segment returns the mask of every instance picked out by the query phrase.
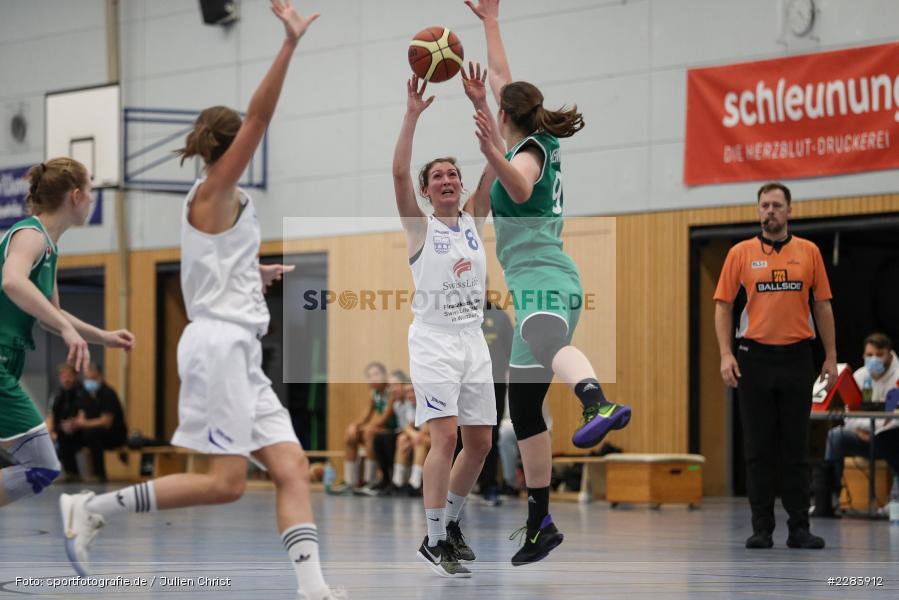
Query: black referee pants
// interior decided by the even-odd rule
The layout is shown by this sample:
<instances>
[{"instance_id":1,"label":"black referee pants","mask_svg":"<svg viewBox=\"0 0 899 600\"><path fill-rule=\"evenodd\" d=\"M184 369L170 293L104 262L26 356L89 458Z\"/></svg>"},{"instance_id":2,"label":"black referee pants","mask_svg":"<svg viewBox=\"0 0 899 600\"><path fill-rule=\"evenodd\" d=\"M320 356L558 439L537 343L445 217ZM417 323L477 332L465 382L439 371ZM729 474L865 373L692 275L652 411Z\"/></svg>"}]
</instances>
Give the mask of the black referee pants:
<instances>
[{"instance_id":1,"label":"black referee pants","mask_svg":"<svg viewBox=\"0 0 899 600\"><path fill-rule=\"evenodd\" d=\"M782 505L788 514L788 530L808 529L809 488L810 484L807 457L809 420L813 384L816 378L810 344L806 342L785 346L769 346L742 339L738 345L737 358L742 377L738 380L738 398L743 430L748 496L751 508L753 532L771 532L775 529L774 506L779 473Z\"/></svg>"}]
</instances>

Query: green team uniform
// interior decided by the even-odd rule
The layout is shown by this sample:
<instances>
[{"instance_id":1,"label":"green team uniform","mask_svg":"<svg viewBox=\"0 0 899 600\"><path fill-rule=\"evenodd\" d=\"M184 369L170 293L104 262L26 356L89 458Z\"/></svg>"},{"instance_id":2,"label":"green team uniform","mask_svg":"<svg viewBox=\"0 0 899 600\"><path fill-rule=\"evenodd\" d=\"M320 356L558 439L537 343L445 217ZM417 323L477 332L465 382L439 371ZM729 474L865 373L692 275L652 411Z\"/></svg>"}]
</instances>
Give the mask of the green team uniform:
<instances>
[{"instance_id":1,"label":"green team uniform","mask_svg":"<svg viewBox=\"0 0 899 600\"><path fill-rule=\"evenodd\" d=\"M583 301L583 292L578 270L572 259L563 251L561 235L563 226L563 197L559 143L557 138L546 132L535 132L521 141L505 155L509 161L521 150L532 145L540 149L543 155L543 169L529 199L523 203L516 205L497 178L491 190L491 203L497 238L497 255L513 300L516 319L510 362L510 367L532 367L540 365L521 336L521 325L531 316L537 314L553 314L563 319L567 326L567 337L570 342L576 327Z\"/></svg>"},{"instance_id":2,"label":"green team uniform","mask_svg":"<svg viewBox=\"0 0 899 600\"><path fill-rule=\"evenodd\" d=\"M378 415L382 415L387 410L390 399L390 395L388 390L381 392L374 390L372 392L372 399L374 406L375 413ZM396 415L393 415L385 424L385 429L388 431L392 431L396 429L398 424L397 425Z\"/></svg>"},{"instance_id":3,"label":"green team uniform","mask_svg":"<svg viewBox=\"0 0 899 600\"><path fill-rule=\"evenodd\" d=\"M4 441L18 437L43 424L44 419L32 401L19 384L24 365L26 352L35 348L31 332L36 319L21 309L0 289L0 440ZM47 231L37 217L29 217L14 224L0 240L0 283L2 283L2 269L6 259L10 240L14 232L24 229L35 229L43 234L47 245L45 251L32 267L29 278L48 299L52 299L58 254Z\"/></svg>"}]
</instances>

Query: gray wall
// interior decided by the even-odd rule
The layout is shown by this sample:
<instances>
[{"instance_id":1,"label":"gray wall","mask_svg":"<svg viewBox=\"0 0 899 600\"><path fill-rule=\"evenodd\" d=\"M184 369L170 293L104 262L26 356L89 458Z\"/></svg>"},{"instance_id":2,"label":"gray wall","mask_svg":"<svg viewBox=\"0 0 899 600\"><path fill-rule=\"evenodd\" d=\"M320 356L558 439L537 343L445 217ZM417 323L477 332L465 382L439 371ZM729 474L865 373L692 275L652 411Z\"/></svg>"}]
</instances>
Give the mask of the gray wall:
<instances>
[{"instance_id":1,"label":"gray wall","mask_svg":"<svg viewBox=\"0 0 899 600\"><path fill-rule=\"evenodd\" d=\"M685 188L681 182L684 139L685 71L689 68L885 42L899 38L899 3L892 0L817 0L820 11L812 36L799 39L778 29L783 0L507 0L503 4L503 28L514 77L533 81L545 91L548 106L577 102L589 125L583 132L563 143L567 214L608 214L742 203L753 198L756 183ZM299 47L270 132L269 191L255 192L265 239L280 238L282 216L337 217L326 224L310 219L305 234L383 229L385 221L364 218L394 216L390 160L404 105L407 41L420 28L441 23L459 33L469 58L487 59L481 26L460 0L297 0L301 10L323 12ZM198 3L192 0L126 0L121 3L123 98L125 106L199 109L215 103L244 109L282 39L281 26L268 11L268 0L242 0L240 22L230 29L201 25ZM4 117L23 104L34 126L25 145L17 146L10 140L6 118L0 128L0 166L24 164L42 159L44 91L105 82L104 0L0 0L0 108ZM473 134L470 108L458 80L431 87L438 98L420 122L414 156L416 167L434 155L453 154L461 159L467 185L475 185L482 164ZM178 245L179 196L128 192L129 232L134 249ZM895 172L876 173L791 181L797 198L897 191ZM93 252L114 248L113 206L107 198L104 226L66 234L64 252Z\"/></svg>"}]
</instances>

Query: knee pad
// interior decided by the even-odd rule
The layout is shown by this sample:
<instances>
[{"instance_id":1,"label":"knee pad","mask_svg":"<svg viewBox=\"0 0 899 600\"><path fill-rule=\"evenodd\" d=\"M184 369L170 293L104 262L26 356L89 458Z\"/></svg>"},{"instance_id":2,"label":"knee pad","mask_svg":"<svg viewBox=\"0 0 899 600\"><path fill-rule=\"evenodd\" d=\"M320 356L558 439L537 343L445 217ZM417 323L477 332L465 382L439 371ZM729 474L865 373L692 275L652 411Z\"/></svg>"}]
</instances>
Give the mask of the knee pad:
<instances>
[{"instance_id":1,"label":"knee pad","mask_svg":"<svg viewBox=\"0 0 899 600\"><path fill-rule=\"evenodd\" d=\"M532 354L543 367L551 369L553 358L562 348L569 345L567 324L562 318L552 314L538 314L529 318L522 324L521 337L527 344Z\"/></svg>"},{"instance_id":2,"label":"knee pad","mask_svg":"<svg viewBox=\"0 0 899 600\"><path fill-rule=\"evenodd\" d=\"M543 403L552 377L551 369L530 369L510 368L509 401L510 415L516 438L521 441L548 430L542 412Z\"/></svg>"},{"instance_id":3,"label":"knee pad","mask_svg":"<svg viewBox=\"0 0 899 600\"><path fill-rule=\"evenodd\" d=\"M61 467L47 429L41 429L14 444L9 451L10 455L15 459L17 464L3 469L3 483L7 497L13 500L19 499L26 496L39 494L59 476Z\"/></svg>"}]
</instances>

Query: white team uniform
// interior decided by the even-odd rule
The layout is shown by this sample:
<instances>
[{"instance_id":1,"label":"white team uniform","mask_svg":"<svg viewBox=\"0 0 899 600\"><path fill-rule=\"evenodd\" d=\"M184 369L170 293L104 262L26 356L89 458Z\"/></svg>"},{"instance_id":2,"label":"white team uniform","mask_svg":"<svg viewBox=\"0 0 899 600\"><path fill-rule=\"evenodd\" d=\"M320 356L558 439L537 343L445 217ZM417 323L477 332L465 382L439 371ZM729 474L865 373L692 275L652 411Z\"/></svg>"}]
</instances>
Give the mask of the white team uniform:
<instances>
[{"instance_id":1,"label":"white team uniform","mask_svg":"<svg viewBox=\"0 0 899 600\"><path fill-rule=\"evenodd\" d=\"M253 451L280 442L298 443L289 414L272 390L270 381L261 369L262 350L260 340L269 327L269 313L264 300L258 257L261 235L253 201L240 189L242 208L237 221L230 229L218 234L206 234L193 227L187 219L190 203L203 179L196 182L186 197L182 220L181 243L181 284L189 322L179 341L177 352L178 371L181 381L179 396L179 425L172 439L173 444L209 454L249 455Z\"/></svg>"},{"instance_id":2,"label":"white team uniform","mask_svg":"<svg viewBox=\"0 0 899 600\"><path fill-rule=\"evenodd\" d=\"M432 215L427 218L427 231L422 249L410 263L416 290L412 304L414 319L408 334L411 378L416 392L416 427L433 418L457 415L459 425L496 425L496 416L491 359L481 327L485 293L486 255L472 216L462 211L455 229L448 227Z\"/></svg>"}]
</instances>

